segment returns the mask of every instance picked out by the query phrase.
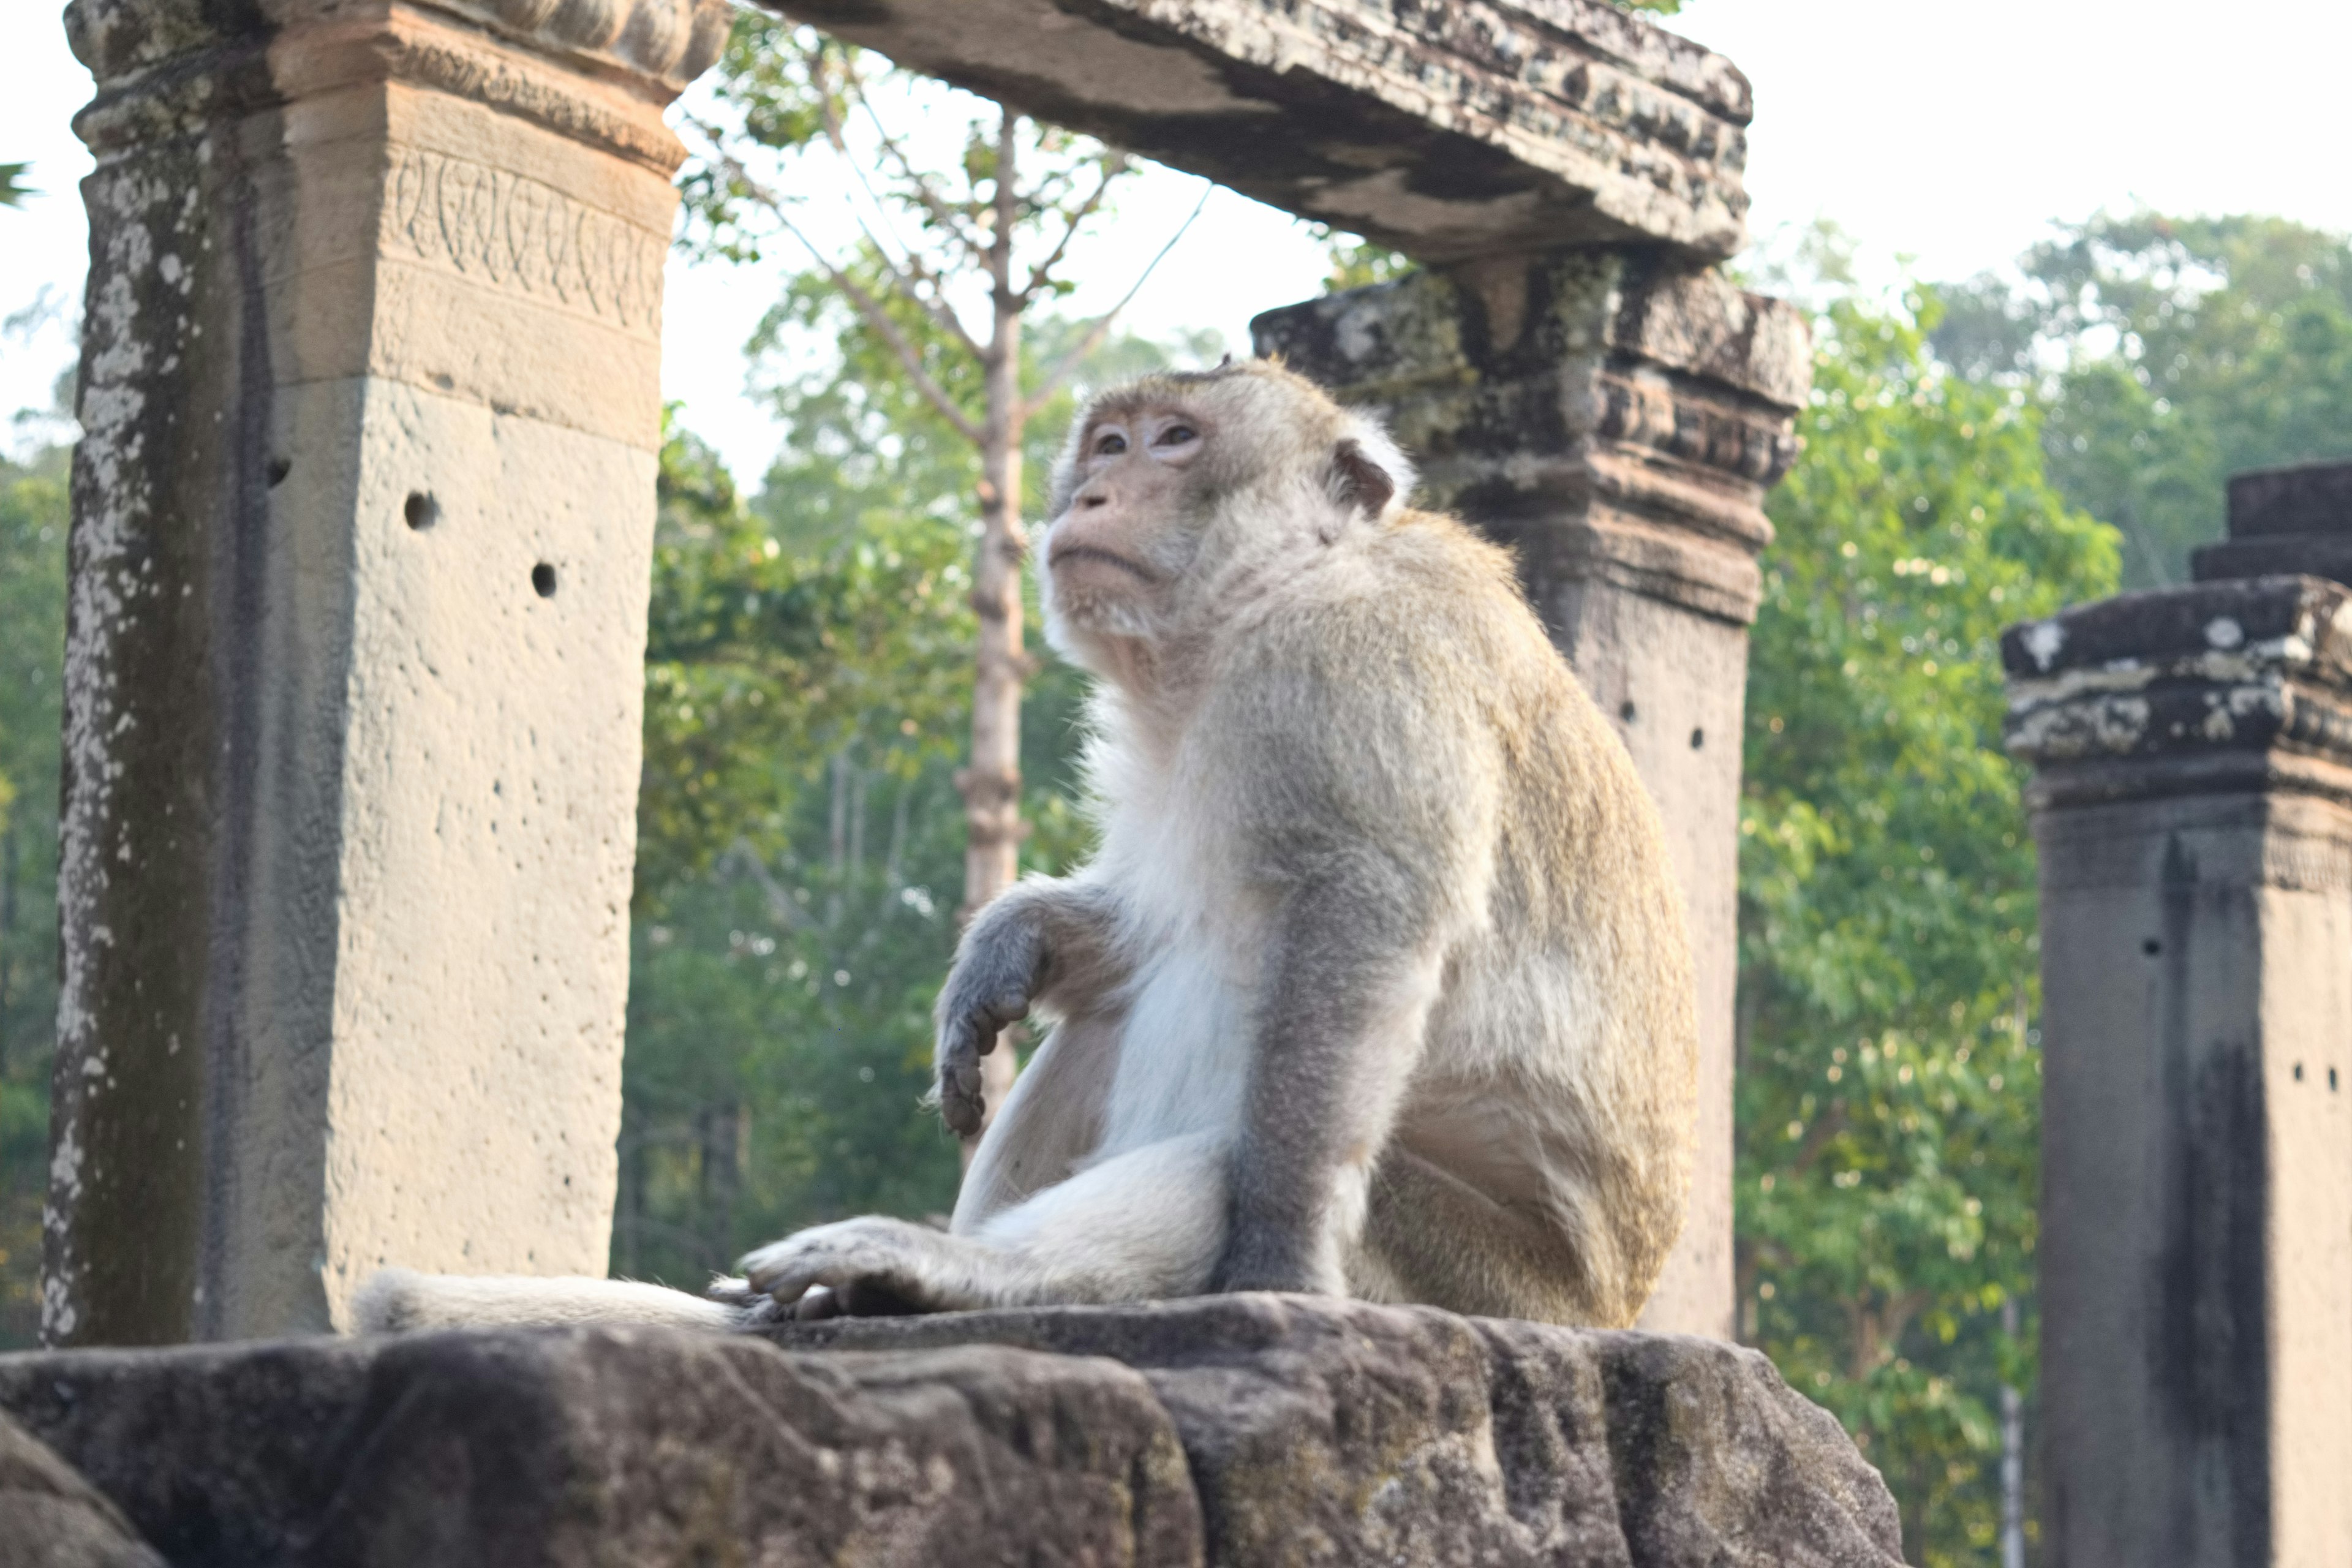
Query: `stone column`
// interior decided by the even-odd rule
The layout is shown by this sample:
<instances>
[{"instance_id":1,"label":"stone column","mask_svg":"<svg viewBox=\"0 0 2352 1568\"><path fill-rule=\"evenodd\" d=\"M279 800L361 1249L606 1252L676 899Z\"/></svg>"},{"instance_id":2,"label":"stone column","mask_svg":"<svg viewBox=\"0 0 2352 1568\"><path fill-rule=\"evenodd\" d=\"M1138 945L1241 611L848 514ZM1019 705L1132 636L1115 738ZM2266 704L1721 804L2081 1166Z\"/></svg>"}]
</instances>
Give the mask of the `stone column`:
<instances>
[{"instance_id":1,"label":"stone column","mask_svg":"<svg viewBox=\"0 0 2352 1568\"><path fill-rule=\"evenodd\" d=\"M2195 586L2113 598L2006 634L2011 748L2036 767L2029 795L2041 855L2044 1081L2041 1273L2047 1549L2066 1568L2217 1568L2352 1562L2352 590L2315 576L2230 577L2235 571L2352 564L2352 505L2335 512L2329 531L2278 526L2296 507L2250 508L2279 477L2233 484L2231 542L2200 552Z\"/></svg>"},{"instance_id":2,"label":"stone column","mask_svg":"<svg viewBox=\"0 0 2352 1568\"><path fill-rule=\"evenodd\" d=\"M74 489L61 889L63 963L43 1313L52 1343L142 1343L326 1330L359 1279L382 1263L482 1271L604 1271L614 1183L645 620L657 444L659 294L680 152L659 111L720 47L729 20L722 0L619 0L615 3L73 0L66 24L100 90L76 124L99 161L84 189L93 230Z\"/></svg>"},{"instance_id":3,"label":"stone column","mask_svg":"<svg viewBox=\"0 0 2352 1568\"><path fill-rule=\"evenodd\" d=\"M1590 247L1471 261L1267 313L1254 323L1256 346L1332 387L1344 401L1382 408L1401 442L1423 463L1423 501L1458 512L1517 552L1525 585L1558 644L1621 732L1662 808L1688 902L1698 977L1701 1047L1698 1155L1686 1230L1642 1321L1646 1329L1733 1335L1732 1189L1737 850L1747 632L1761 595L1757 553L1771 538L1761 499L1795 455L1790 425L1811 384L1808 327L1792 307L1741 292L1710 268L1657 247Z\"/></svg>"}]
</instances>

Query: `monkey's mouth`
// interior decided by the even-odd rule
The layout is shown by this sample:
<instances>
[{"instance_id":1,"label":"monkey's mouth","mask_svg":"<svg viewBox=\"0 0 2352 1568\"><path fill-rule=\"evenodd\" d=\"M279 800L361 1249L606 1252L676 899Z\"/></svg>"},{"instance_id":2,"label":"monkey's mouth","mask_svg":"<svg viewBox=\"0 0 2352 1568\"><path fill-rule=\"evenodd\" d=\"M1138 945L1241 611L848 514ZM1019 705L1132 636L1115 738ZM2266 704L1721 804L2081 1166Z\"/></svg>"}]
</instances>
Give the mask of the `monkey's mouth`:
<instances>
[{"instance_id":1,"label":"monkey's mouth","mask_svg":"<svg viewBox=\"0 0 2352 1568\"><path fill-rule=\"evenodd\" d=\"M1103 548L1084 544L1068 544L1056 547L1048 553L1048 568L1058 569L1068 562L1088 560L1110 565L1146 584L1157 584L1159 575L1139 563Z\"/></svg>"}]
</instances>

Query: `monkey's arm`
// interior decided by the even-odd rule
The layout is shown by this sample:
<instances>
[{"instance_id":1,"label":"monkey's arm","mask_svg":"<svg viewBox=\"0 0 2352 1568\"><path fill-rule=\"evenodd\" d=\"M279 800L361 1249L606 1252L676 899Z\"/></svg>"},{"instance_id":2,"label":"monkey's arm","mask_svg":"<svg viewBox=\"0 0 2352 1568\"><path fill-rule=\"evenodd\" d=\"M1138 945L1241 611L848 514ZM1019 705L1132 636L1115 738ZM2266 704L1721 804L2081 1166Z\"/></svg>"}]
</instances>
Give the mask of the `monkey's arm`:
<instances>
[{"instance_id":1,"label":"monkey's arm","mask_svg":"<svg viewBox=\"0 0 2352 1568\"><path fill-rule=\"evenodd\" d=\"M937 1090L943 1119L950 1129L965 1135L979 1130L984 1110L979 1058L994 1048L999 1033L1039 1006L1064 1014L1084 1011L1126 979L1128 965L1116 942L1120 913L1114 894L1080 879L1031 878L985 905L967 929L935 1009Z\"/></svg>"},{"instance_id":2,"label":"monkey's arm","mask_svg":"<svg viewBox=\"0 0 2352 1568\"><path fill-rule=\"evenodd\" d=\"M1367 661L1332 669L1313 657L1286 669L1277 656L1237 690L1236 731L1247 747L1233 760L1234 776L1255 781L1239 806L1256 903L1270 911L1254 1019L1250 1079L1231 1164L1226 1245L1213 1286L1345 1293L1344 1257L1363 1226L1367 1185L1420 1054L1447 951L1485 902L1486 861L1475 850L1491 834L1491 791L1477 737L1459 720L1468 705L1433 703L1421 674Z\"/></svg>"},{"instance_id":3,"label":"monkey's arm","mask_svg":"<svg viewBox=\"0 0 2352 1568\"><path fill-rule=\"evenodd\" d=\"M1439 956L1407 873L1372 853L1342 856L1291 886L1278 907L1255 1026L1254 1061L1240 1133L1232 1153L1226 1247L1211 1288L1346 1293L1345 1253L1362 1226L1370 1173L1392 1127L1402 1091L1419 1058L1428 1012L1438 993Z\"/></svg>"}]
</instances>

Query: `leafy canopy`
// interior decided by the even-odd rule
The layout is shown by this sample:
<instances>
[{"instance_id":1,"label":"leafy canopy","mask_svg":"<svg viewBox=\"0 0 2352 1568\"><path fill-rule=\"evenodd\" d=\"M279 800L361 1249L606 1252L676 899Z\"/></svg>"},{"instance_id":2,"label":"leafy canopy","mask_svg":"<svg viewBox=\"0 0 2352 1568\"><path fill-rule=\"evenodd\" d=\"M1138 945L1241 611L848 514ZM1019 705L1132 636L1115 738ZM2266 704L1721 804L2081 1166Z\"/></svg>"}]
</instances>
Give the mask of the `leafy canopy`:
<instances>
[{"instance_id":1,"label":"leafy canopy","mask_svg":"<svg viewBox=\"0 0 2352 1568\"><path fill-rule=\"evenodd\" d=\"M1902 1500L1906 1539L1928 1563L1979 1562L1997 1525L1998 1388L2032 1385L2032 1329L2002 1333L1998 1309L2032 1289L2039 1087L2035 874L2019 796L2021 770L2001 752L1998 634L2006 624L2112 591L2117 568L2114 533L2067 504L2046 477L2038 409L2023 390L1973 383L1937 367L1926 350L1937 303L1923 290L1883 309L1846 297L1819 318L1814 396L1800 418L1802 458L1768 503L1777 531L1750 656L1741 830L1738 1229L1744 1335L1853 1430Z\"/></svg>"}]
</instances>

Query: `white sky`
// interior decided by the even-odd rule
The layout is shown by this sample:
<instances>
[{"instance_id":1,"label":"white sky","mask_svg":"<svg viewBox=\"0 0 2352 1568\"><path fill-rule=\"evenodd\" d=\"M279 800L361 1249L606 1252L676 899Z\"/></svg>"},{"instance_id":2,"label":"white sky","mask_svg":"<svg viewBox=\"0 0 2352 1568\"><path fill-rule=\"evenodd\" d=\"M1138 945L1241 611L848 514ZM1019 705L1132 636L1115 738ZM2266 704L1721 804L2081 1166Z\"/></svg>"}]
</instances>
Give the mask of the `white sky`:
<instances>
[{"instance_id":1,"label":"white sky","mask_svg":"<svg viewBox=\"0 0 2352 1568\"><path fill-rule=\"evenodd\" d=\"M2352 229L2352 179L2343 174L2347 96L2340 74L2352 51L2352 6L2342 0L2274 0L2235 15L2160 0L1696 0L1670 26L1733 58L1755 83L1758 110L1748 163L1755 233L1826 215L1854 234L1882 274L1904 256L1921 277L1950 279L2004 263L2055 220L2141 201L2174 212L2268 211L2336 229ZM47 194L19 213L0 212L0 315L20 311L46 285L78 301L86 241L75 183L89 165L67 124L91 88L67 49L50 0L0 0L10 58L0 68L0 161L32 160L29 180ZM1130 311L1129 324L1146 332L1213 325L1240 349L1251 313L1312 294L1324 268L1319 252L1285 216L1222 192ZM673 259L667 309L664 392L688 404L688 422L715 440L744 479L755 480L772 447L764 418L742 395L741 343L769 300L767 282L731 268L690 268ZM1199 182L1160 172L1130 188L1115 223L1080 270L1113 295L1191 209ZM0 341L0 412L41 404L71 351L59 326Z\"/></svg>"}]
</instances>

